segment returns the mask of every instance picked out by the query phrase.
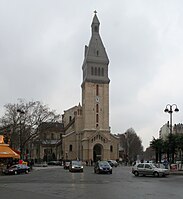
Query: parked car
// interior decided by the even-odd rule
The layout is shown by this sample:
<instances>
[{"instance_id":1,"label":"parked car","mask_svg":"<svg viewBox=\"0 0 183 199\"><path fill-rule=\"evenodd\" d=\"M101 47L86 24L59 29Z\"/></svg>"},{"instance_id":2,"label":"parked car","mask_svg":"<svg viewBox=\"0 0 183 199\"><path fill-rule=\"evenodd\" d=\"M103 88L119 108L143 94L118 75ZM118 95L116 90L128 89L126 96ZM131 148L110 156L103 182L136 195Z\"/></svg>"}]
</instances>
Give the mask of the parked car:
<instances>
[{"instance_id":1,"label":"parked car","mask_svg":"<svg viewBox=\"0 0 183 199\"><path fill-rule=\"evenodd\" d=\"M160 176L164 176L169 175L169 170L164 168L158 168L155 164L151 163L139 163L132 167L132 172L135 176L144 175L144 176L148 175L152 175L156 177Z\"/></svg>"},{"instance_id":2,"label":"parked car","mask_svg":"<svg viewBox=\"0 0 183 199\"><path fill-rule=\"evenodd\" d=\"M46 164L50 165L61 166L62 165L61 161L51 161Z\"/></svg>"},{"instance_id":3,"label":"parked car","mask_svg":"<svg viewBox=\"0 0 183 199\"><path fill-rule=\"evenodd\" d=\"M45 162L41 162L43 163L36 163L35 162L34 167L47 167L49 165Z\"/></svg>"},{"instance_id":4,"label":"parked car","mask_svg":"<svg viewBox=\"0 0 183 199\"><path fill-rule=\"evenodd\" d=\"M68 160L64 161L63 166L64 169L69 169L70 163L70 161L66 161Z\"/></svg>"},{"instance_id":5,"label":"parked car","mask_svg":"<svg viewBox=\"0 0 183 199\"><path fill-rule=\"evenodd\" d=\"M113 160L108 160L108 164L109 163L111 167L117 167L118 165L117 161Z\"/></svg>"},{"instance_id":6,"label":"parked car","mask_svg":"<svg viewBox=\"0 0 183 199\"><path fill-rule=\"evenodd\" d=\"M97 174L102 173L107 173L112 174L112 168L110 164L109 165L108 161L100 161L96 162L96 163L94 167L94 173L99 173Z\"/></svg>"},{"instance_id":7,"label":"parked car","mask_svg":"<svg viewBox=\"0 0 183 199\"><path fill-rule=\"evenodd\" d=\"M82 161L80 161L74 160L76 161L71 161L69 167L69 171L72 172L83 172L83 168Z\"/></svg>"},{"instance_id":8,"label":"parked car","mask_svg":"<svg viewBox=\"0 0 183 199\"><path fill-rule=\"evenodd\" d=\"M16 175L17 174L24 173L28 174L30 171L30 167L26 165L22 164L16 164L18 165L14 165L10 167L7 169L3 170L3 173L6 174L12 174Z\"/></svg>"}]
</instances>

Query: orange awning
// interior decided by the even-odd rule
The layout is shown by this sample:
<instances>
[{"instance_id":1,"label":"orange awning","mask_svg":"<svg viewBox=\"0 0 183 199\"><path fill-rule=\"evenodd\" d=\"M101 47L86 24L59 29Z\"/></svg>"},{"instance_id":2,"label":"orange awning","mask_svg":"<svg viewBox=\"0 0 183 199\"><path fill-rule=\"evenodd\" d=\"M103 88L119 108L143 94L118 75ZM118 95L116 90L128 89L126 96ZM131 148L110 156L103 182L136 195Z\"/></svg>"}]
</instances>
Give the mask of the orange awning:
<instances>
[{"instance_id":1,"label":"orange awning","mask_svg":"<svg viewBox=\"0 0 183 199\"><path fill-rule=\"evenodd\" d=\"M13 151L19 155L20 155L20 151L19 151L15 149L11 148Z\"/></svg>"},{"instance_id":2,"label":"orange awning","mask_svg":"<svg viewBox=\"0 0 183 199\"><path fill-rule=\"evenodd\" d=\"M20 157L20 155L18 154L10 148L8 144L0 144L0 158L14 158L19 159Z\"/></svg>"}]
</instances>

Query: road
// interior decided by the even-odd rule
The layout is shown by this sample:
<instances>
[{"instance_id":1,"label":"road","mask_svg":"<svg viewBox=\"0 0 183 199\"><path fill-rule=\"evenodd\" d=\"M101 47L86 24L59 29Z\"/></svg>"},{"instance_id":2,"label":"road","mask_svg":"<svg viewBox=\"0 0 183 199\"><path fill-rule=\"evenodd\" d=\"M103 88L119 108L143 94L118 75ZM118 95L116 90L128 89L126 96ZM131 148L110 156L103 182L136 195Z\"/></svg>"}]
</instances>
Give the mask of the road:
<instances>
[{"instance_id":1,"label":"road","mask_svg":"<svg viewBox=\"0 0 183 199\"><path fill-rule=\"evenodd\" d=\"M0 198L5 199L75 199L137 199L166 199L170 198L173 199L182 198L183 192L182 186L183 182L183 176L177 176L171 175L167 177L163 178L161 177L157 178L153 177L136 177L131 174L131 169L128 167L118 167L113 169L113 174L94 174L92 167L85 167L83 173L71 173L67 170L64 170L63 168L55 166L56 167L45 168L47 169L33 170L31 173L27 174L12 176L0 176Z\"/></svg>"}]
</instances>

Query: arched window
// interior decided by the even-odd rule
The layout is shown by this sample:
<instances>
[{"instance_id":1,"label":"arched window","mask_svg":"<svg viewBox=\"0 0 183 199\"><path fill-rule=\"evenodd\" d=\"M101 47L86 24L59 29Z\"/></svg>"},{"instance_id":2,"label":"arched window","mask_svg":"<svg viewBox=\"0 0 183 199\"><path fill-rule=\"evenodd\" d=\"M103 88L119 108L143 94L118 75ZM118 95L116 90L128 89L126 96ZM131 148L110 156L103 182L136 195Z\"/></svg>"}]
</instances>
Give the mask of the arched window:
<instances>
[{"instance_id":1,"label":"arched window","mask_svg":"<svg viewBox=\"0 0 183 199\"><path fill-rule=\"evenodd\" d=\"M99 116L100 115L96 114L96 123L100 122L99 121Z\"/></svg>"},{"instance_id":2,"label":"arched window","mask_svg":"<svg viewBox=\"0 0 183 199\"><path fill-rule=\"evenodd\" d=\"M102 68L102 74L100 75L104 76L104 68Z\"/></svg>"},{"instance_id":3,"label":"arched window","mask_svg":"<svg viewBox=\"0 0 183 199\"><path fill-rule=\"evenodd\" d=\"M72 145L69 146L69 151L72 152Z\"/></svg>"},{"instance_id":4,"label":"arched window","mask_svg":"<svg viewBox=\"0 0 183 199\"><path fill-rule=\"evenodd\" d=\"M98 26L95 26L94 28L95 32L98 32Z\"/></svg>"},{"instance_id":5,"label":"arched window","mask_svg":"<svg viewBox=\"0 0 183 199\"><path fill-rule=\"evenodd\" d=\"M98 69L98 76L100 76L100 66Z\"/></svg>"},{"instance_id":6,"label":"arched window","mask_svg":"<svg viewBox=\"0 0 183 199\"><path fill-rule=\"evenodd\" d=\"M97 67L95 67L95 74L97 77Z\"/></svg>"},{"instance_id":7,"label":"arched window","mask_svg":"<svg viewBox=\"0 0 183 199\"><path fill-rule=\"evenodd\" d=\"M92 66L91 69L91 75L94 75L94 71Z\"/></svg>"},{"instance_id":8,"label":"arched window","mask_svg":"<svg viewBox=\"0 0 183 199\"><path fill-rule=\"evenodd\" d=\"M110 148L110 152L113 152L113 146L111 144Z\"/></svg>"},{"instance_id":9,"label":"arched window","mask_svg":"<svg viewBox=\"0 0 183 199\"><path fill-rule=\"evenodd\" d=\"M96 88L96 96L100 95L99 94L99 85L97 83Z\"/></svg>"},{"instance_id":10,"label":"arched window","mask_svg":"<svg viewBox=\"0 0 183 199\"><path fill-rule=\"evenodd\" d=\"M96 104L96 113L100 112L99 111L99 104Z\"/></svg>"}]
</instances>

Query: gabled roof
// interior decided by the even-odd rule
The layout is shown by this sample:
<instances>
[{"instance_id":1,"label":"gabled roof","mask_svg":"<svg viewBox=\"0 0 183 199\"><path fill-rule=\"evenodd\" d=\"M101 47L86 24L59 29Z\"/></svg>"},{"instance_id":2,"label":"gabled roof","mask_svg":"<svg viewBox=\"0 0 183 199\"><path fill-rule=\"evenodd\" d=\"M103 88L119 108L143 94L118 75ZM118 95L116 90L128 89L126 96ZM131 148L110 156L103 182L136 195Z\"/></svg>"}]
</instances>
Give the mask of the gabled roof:
<instances>
[{"instance_id":1,"label":"gabled roof","mask_svg":"<svg viewBox=\"0 0 183 199\"><path fill-rule=\"evenodd\" d=\"M64 124L63 123L55 122L43 122L39 127L40 131L49 130L60 131L58 132L63 131L64 131Z\"/></svg>"}]
</instances>

